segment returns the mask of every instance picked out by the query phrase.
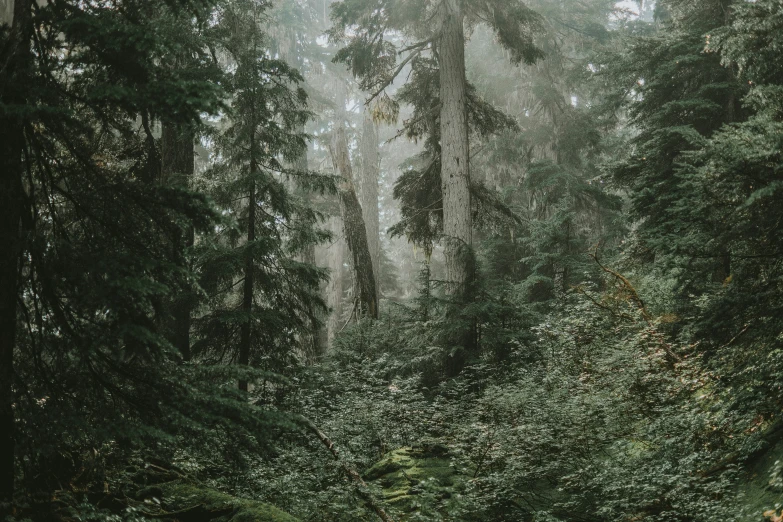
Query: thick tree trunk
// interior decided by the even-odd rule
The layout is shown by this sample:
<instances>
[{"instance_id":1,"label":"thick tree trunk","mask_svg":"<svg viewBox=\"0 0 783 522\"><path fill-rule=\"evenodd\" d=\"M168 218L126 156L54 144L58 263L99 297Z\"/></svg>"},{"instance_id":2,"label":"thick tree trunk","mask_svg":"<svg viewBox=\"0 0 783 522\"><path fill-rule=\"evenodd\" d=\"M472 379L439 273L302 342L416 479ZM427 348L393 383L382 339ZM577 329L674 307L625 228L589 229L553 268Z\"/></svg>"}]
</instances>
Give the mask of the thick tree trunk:
<instances>
[{"instance_id":1,"label":"thick tree trunk","mask_svg":"<svg viewBox=\"0 0 783 522\"><path fill-rule=\"evenodd\" d=\"M19 266L22 250L21 219L24 201L23 183L24 163L24 120L12 112L0 118L0 517L10 514L14 491L15 464L14 375L14 352L16 340L17 310L19 287ZM9 106L26 104L26 90L29 86L25 79L31 57L29 48L31 11L30 3L19 1L14 4L12 27L6 40L0 44L0 100Z\"/></svg>"},{"instance_id":2,"label":"thick tree trunk","mask_svg":"<svg viewBox=\"0 0 783 522\"><path fill-rule=\"evenodd\" d=\"M334 242L327 250L327 266L330 272L330 279L326 291L327 299L327 303L331 311L327 329L327 345L331 345L334 339L342 326L341 322L342 318L342 299L344 290L343 283L343 267L345 255L345 242L343 238L343 230L342 221L337 215L330 218L328 227L334 238Z\"/></svg>"},{"instance_id":3,"label":"thick tree trunk","mask_svg":"<svg viewBox=\"0 0 783 522\"><path fill-rule=\"evenodd\" d=\"M194 174L195 170L195 137L191 127L165 122L162 124L161 147L162 175L167 182L187 187ZM194 296L192 292L186 292L173 299L173 312L172 341L186 361L191 359L190 333L191 327L191 318ZM185 251L194 245L194 228L190 226L183 230L179 231L173 245L173 258L180 263L186 263Z\"/></svg>"},{"instance_id":4,"label":"thick tree trunk","mask_svg":"<svg viewBox=\"0 0 783 522\"><path fill-rule=\"evenodd\" d=\"M362 140L361 144L362 162L362 167L360 187L360 195L362 210L366 228L368 246L371 258L377 293L380 295L380 235L378 195L379 167L378 132L370 110L365 110L364 115Z\"/></svg>"},{"instance_id":5,"label":"thick tree trunk","mask_svg":"<svg viewBox=\"0 0 783 522\"><path fill-rule=\"evenodd\" d=\"M378 300L372 263L370 252L368 247L367 234L360 204L354 187L352 169L344 130L341 125L335 132L330 149L335 170L340 173L341 179L339 189L340 206L343 219L346 240L353 263L353 271L357 289L357 303L355 313L360 316L365 316L378 319Z\"/></svg>"},{"instance_id":6,"label":"thick tree trunk","mask_svg":"<svg viewBox=\"0 0 783 522\"><path fill-rule=\"evenodd\" d=\"M472 222L470 188L469 145L467 114L466 74L465 69L463 16L458 0L444 0L442 33L439 46L441 95L441 134L442 184L446 273L450 293L458 297L464 294L473 274L470 251L472 244Z\"/></svg>"},{"instance_id":7,"label":"thick tree trunk","mask_svg":"<svg viewBox=\"0 0 783 522\"><path fill-rule=\"evenodd\" d=\"M248 251L246 253L244 276L242 306L242 310L245 315L240 331L239 364L245 366L249 366L252 338L252 325L251 316L253 309L254 277L254 256L252 255L250 246L256 239L256 229L255 225L256 211L256 204L255 183L252 183L249 194L248 203L248 217L247 240ZM239 389L243 391L248 391L248 383L245 381L239 381Z\"/></svg>"},{"instance_id":8,"label":"thick tree trunk","mask_svg":"<svg viewBox=\"0 0 783 522\"><path fill-rule=\"evenodd\" d=\"M467 92L464 47L464 19L459 0L443 0L441 36L439 41L441 120L441 143L444 249L446 270L447 292L459 303L469 302L474 273L472 246L472 214L470 188L469 141L467 114ZM449 342L452 346L451 353L444 362L447 375L454 376L461 372L467 360L468 353L474 351L476 343L476 324L466 324Z\"/></svg>"}]
</instances>

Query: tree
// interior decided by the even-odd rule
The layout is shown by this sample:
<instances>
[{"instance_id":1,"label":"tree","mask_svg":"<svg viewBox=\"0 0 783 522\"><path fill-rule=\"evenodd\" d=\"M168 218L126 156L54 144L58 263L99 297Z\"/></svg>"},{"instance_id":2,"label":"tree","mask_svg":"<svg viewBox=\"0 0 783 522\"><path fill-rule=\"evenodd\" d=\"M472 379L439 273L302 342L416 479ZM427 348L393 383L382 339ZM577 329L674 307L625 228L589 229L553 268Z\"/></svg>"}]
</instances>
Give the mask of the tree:
<instances>
[{"instance_id":1,"label":"tree","mask_svg":"<svg viewBox=\"0 0 783 522\"><path fill-rule=\"evenodd\" d=\"M217 116L227 110L227 100L252 109L263 106L247 92L269 95L269 104L252 121L260 138L268 144L257 164L282 154L291 160L304 146L304 135L286 132L304 121L303 93L291 85L299 78L278 60L243 69L237 83L261 82L230 99L214 76L193 72L199 67L217 68L205 34L218 32L216 2L140 2L129 0L109 3L72 1L52 2L16 1L12 28L2 27L0 86L0 119L2 123L2 175L0 317L3 327L0 342L0 432L4 438L0 456L0 503L9 504L15 477L30 491L53 489L77 476L86 448L112 444L119 455L155 446L164 459L173 441L192 449L221 446L227 437L260 448L275 418L225 383L274 379L273 374L226 366L201 352L191 362L173 345L167 326L176 323L171 303L193 288L196 277L181 250L183 231L193 230L200 235L199 247L211 246L214 229L229 227L204 194L195 192L179 179L160 179L163 164L168 174L190 174L191 151L164 156L191 147L192 137L167 131L161 159L156 141L155 121L165 121L180 129L198 129L202 114ZM259 235L240 256L286 268L274 282L312 305L320 301L309 292L324 276L312 266L292 261L290 252L321 234L312 228L316 214L301 208L308 224L281 232L294 212L290 207L271 218L259 220ZM277 209L288 204L286 193L261 168L244 188L253 187L257 201L273 201ZM277 300L271 306L282 318L269 337L289 340L297 308L291 301ZM172 67L170 62L184 50L197 50L198 67ZM182 30L197 27L195 44L181 40ZM41 445L34 451L13 442L35 439ZM214 300L203 303L199 313L208 316ZM277 235L264 233L271 222ZM240 135L251 126L238 126Z\"/></svg>"},{"instance_id":2,"label":"tree","mask_svg":"<svg viewBox=\"0 0 783 522\"><path fill-rule=\"evenodd\" d=\"M355 283L358 289L355 306L357 317L367 316L374 319L378 319L378 296L374 268L368 242L367 231L362 213L362 208L356 193L352 169L344 127L341 123L334 132L330 149L335 171L340 173L339 195L340 199L340 205L346 242L352 257L352 265Z\"/></svg>"},{"instance_id":3,"label":"tree","mask_svg":"<svg viewBox=\"0 0 783 522\"><path fill-rule=\"evenodd\" d=\"M437 200L403 211L404 222L397 231L405 230L409 238L430 248L429 240L442 236L445 246L447 290L456 303L469 303L475 269L472 249L474 200L471 196L470 159L470 128L486 135L513 123L480 99L466 80L464 53L465 40L464 27L483 21L492 27L500 43L510 51L513 63L532 63L541 56L531 36L539 18L519 1L462 2L455 0L405 2L393 0L376 0L369 2L345 0L333 5L332 17L335 23L330 35L333 40L347 42L336 56L334 61L345 63L360 82L361 87L371 93L369 102L378 98L392 118L398 111L400 102L411 103L415 109L413 117L404 123L407 137L425 139L424 168L409 171L400 181L395 196L419 199L421 194L440 194ZM466 353L476 351L475 326L467 326L449 343L460 348L461 356L452 358L449 373L460 373ZM383 92L408 65L411 79L399 92L396 100L392 100ZM426 177L431 184L436 174L440 178L439 190L432 187L427 191L405 189L417 185L415 178ZM434 231L430 214L439 214ZM393 35L402 35L396 42Z\"/></svg>"},{"instance_id":4,"label":"tree","mask_svg":"<svg viewBox=\"0 0 783 522\"><path fill-rule=\"evenodd\" d=\"M284 62L268 57L266 50L268 43L261 24L266 20L267 2L252 0L233 0L222 9L217 39L230 56L235 69L226 79L234 102L222 124L223 128L216 140L217 163L204 175L201 184L232 219L197 251L202 268L202 284L209 292L212 305L199 320L198 351L201 357L216 357L223 362L236 362L241 366L259 366L268 371L278 371L293 361L297 335L304 335L318 320L325 306L319 294L319 285L326 275L301 257L313 244L326 236L312 229L319 216L304 205L292 192L290 179L295 179L298 190L327 189L328 182L296 165L306 148L306 137L301 130L309 116L301 75ZM239 380L240 390L248 391L247 380Z\"/></svg>"},{"instance_id":5,"label":"tree","mask_svg":"<svg viewBox=\"0 0 783 522\"><path fill-rule=\"evenodd\" d=\"M5 515L13 500L15 468L15 427L14 414L15 390L14 351L16 347L17 305L19 294L20 265L23 246L21 231L24 200L23 188L26 109L28 99L27 88L32 58L30 47L32 32L30 5L18 0L14 5L11 26L1 25L0 61L5 65L0 70L0 101L3 110L0 119L0 206L0 240L3 246L0 261L0 432L0 515Z\"/></svg>"},{"instance_id":6,"label":"tree","mask_svg":"<svg viewBox=\"0 0 783 522\"><path fill-rule=\"evenodd\" d=\"M364 110L363 117L361 143L361 175L359 184L360 188L360 198L364 222L366 227L368 246L370 253L377 292L380 296L380 281L381 275L380 258L381 254L380 237L378 188L380 164L378 130L371 111Z\"/></svg>"}]
</instances>

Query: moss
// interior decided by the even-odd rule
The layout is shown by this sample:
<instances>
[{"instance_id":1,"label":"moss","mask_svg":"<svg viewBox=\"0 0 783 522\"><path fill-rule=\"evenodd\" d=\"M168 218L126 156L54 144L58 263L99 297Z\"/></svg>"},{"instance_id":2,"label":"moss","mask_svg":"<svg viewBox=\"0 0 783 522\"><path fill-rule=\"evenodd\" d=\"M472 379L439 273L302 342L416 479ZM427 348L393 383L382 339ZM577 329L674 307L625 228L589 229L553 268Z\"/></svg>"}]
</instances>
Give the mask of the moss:
<instances>
[{"instance_id":1,"label":"moss","mask_svg":"<svg viewBox=\"0 0 783 522\"><path fill-rule=\"evenodd\" d=\"M393 451L369 469L365 474L365 479L381 487L385 501L402 515L403 521L406 514L411 514L417 511L425 493L445 510L448 511L449 500L460 490L464 479L451 464L451 460L446 447L438 444L401 448Z\"/></svg>"},{"instance_id":2,"label":"moss","mask_svg":"<svg viewBox=\"0 0 783 522\"><path fill-rule=\"evenodd\" d=\"M269 504L261 502L238 498L210 488L199 486L181 481L175 481L159 485L162 492L162 504L168 512L197 511L203 512L211 522L298 522L295 518Z\"/></svg>"},{"instance_id":3,"label":"moss","mask_svg":"<svg viewBox=\"0 0 783 522\"><path fill-rule=\"evenodd\" d=\"M762 519L762 512L783 507L783 486L780 482L781 468L783 464L783 441L778 441L756 460L748 472L746 480L741 480L738 492L738 501L742 507L742 516L739 520L743 522L756 522Z\"/></svg>"}]
</instances>

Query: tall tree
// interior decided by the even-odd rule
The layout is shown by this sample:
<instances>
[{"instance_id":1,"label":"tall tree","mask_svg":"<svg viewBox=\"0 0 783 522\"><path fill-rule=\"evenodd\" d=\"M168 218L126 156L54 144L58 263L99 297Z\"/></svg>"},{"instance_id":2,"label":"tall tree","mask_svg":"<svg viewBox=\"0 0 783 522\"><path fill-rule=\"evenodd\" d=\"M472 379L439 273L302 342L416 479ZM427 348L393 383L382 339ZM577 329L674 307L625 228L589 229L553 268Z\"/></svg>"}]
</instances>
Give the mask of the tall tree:
<instances>
[{"instance_id":1,"label":"tall tree","mask_svg":"<svg viewBox=\"0 0 783 522\"><path fill-rule=\"evenodd\" d=\"M467 82L465 68L465 24L487 23L494 31L501 45L510 51L512 61L531 63L541 56L533 41L533 32L540 19L520 1L404 0L376 0L370 1L344 0L333 4L331 39L347 43L336 55L335 61L345 63L360 80L361 87L371 93L370 102L378 98L390 115L398 113L400 101L414 106L414 116L405 122L405 133L408 137L425 139L424 169L410 169L400 181L395 196L416 201L403 210L404 223L400 227L413 241L424 243L427 250L433 238L442 238L445 248L447 289L456 303L469 302L474 270L472 246L474 206L470 173L470 130L486 134L514 123L482 100ZM475 351L475 326L467 323L460 334L450 341L461 355L448 364L450 373L459 373L466 359L466 353ZM409 80L393 101L384 91L410 66ZM422 195L440 195L420 206ZM432 187L432 181L439 178L439 188ZM427 181L428 189L423 191L423 180Z\"/></svg>"},{"instance_id":2,"label":"tall tree","mask_svg":"<svg viewBox=\"0 0 783 522\"><path fill-rule=\"evenodd\" d=\"M370 253L377 292L380 297L380 280L381 276L380 259L381 253L380 240L379 207L378 190L380 163L378 130L371 111L365 109L363 116L361 143L361 174L359 182L360 200L367 233L367 240Z\"/></svg>"},{"instance_id":3,"label":"tall tree","mask_svg":"<svg viewBox=\"0 0 783 522\"><path fill-rule=\"evenodd\" d=\"M198 125L202 114L217 115L226 109L225 83L167 66L184 44L174 28L199 24L213 31L218 16L211 1L30 2L16 1L13 26L0 28L2 61L0 69L0 200L1 271L0 280L0 443L0 488L4 505L11 498L14 478L24 480L27 488L44 491L75 478L87 449L111 441L123 450L148 448L173 437L194 449L216 434L215 427L228 421L231 433L260 443L269 424L265 413L224 384L241 376L201 356L198 364L181 365L182 357L161 325L171 322L172 310L160 306L191 287L193 275L182 257L172 256L172 247L190 227L207 237L222 221L207 198L177 183L154 182L162 167L154 143L152 120L169 121L185 127ZM281 96L267 99L293 108L291 113L270 106L261 139L292 156L304 144L302 135L288 141L282 129L301 123L303 93L288 85ZM291 286L305 292L323 276L318 270L280 258L290 268ZM14 442L34 439L41 445L35 452ZM276 78L288 71L282 63L268 71ZM276 303L286 321L296 309ZM183 165L171 168L187 175L190 168L186 153ZM276 332L291 330L291 323L283 322ZM259 376L245 370L245 380ZM24 468L14 471L14 463L24 462ZM286 220L276 215L276 227Z\"/></svg>"},{"instance_id":4,"label":"tall tree","mask_svg":"<svg viewBox=\"0 0 783 522\"><path fill-rule=\"evenodd\" d=\"M468 284L473 277L470 259L473 244L472 211L470 188L470 148L467 115L467 90L465 64L464 12L460 0L444 0L441 4L441 25L437 48L439 57L441 162L441 174L443 209L443 231L445 243L446 273L448 287L451 293L458 296L466 294Z\"/></svg>"}]
</instances>

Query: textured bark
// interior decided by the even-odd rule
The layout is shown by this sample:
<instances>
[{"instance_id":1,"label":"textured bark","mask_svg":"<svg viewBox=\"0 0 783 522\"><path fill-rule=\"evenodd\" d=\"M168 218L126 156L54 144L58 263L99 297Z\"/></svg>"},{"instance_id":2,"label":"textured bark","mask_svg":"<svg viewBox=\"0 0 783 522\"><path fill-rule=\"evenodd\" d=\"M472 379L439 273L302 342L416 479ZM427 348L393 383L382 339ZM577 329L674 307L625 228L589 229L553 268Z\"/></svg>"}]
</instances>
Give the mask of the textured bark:
<instances>
[{"instance_id":1,"label":"textured bark","mask_svg":"<svg viewBox=\"0 0 783 522\"><path fill-rule=\"evenodd\" d=\"M362 165L360 187L360 198L367 235L367 240L371 258L376 289L380 296L380 233L378 196L379 166L378 133L370 111L364 111L363 132L361 146Z\"/></svg>"},{"instance_id":2,"label":"textured bark","mask_svg":"<svg viewBox=\"0 0 783 522\"><path fill-rule=\"evenodd\" d=\"M342 221L339 217L335 216L330 218L328 227L334 238L334 242L327 250L327 266L330 272L330 279L326 291L327 299L327 303L331 311L327 329L327 344L331 345L335 337L341 328L342 310L342 299L344 290L343 283L343 268L345 253L345 243L343 237L343 230Z\"/></svg>"},{"instance_id":3,"label":"textured bark","mask_svg":"<svg viewBox=\"0 0 783 522\"><path fill-rule=\"evenodd\" d=\"M188 126L179 125L168 122L162 124L161 147L162 175L167 182L180 185L187 186L195 171L195 137L192 129ZM184 360L190 360L191 356L190 336L193 301L195 297L192 292L186 292L174 299L173 308L172 342L182 355ZM173 258L179 263L185 263L185 251L194 245L194 232L193 227L188 227L184 230L180 230L174 240L173 249Z\"/></svg>"},{"instance_id":4,"label":"textured bark","mask_svg":"<svg viewBox=\"0 0 783 522\"><path fill-rule=\"evenodd\" d=\"M464 49L464 18L459 0L442 0L441 36L439 41L441 145L444 249L446 270L447 291L458 304L470 301L474 272L472 248L472 215L470 187L469 142L467 114L467 92ZM449 342L452 348L444 363L444 368L448 376L457 376L465 366L469 353L474 352L477 344L477 328L475 322L459 330ZM455 316L455 320L465 321L465 318Z\"/></svg>"},{"instance_id":5,"label":"textured bark","mask_svg":"<svg viewBox=\"0 0 783 522\"><path fill-rule=\"evenodd\" d=\"M14 381L14 351L16 342L17 306L19 287L19 266L23 243L21 224L24 198L23 185L24 122L21 116L10 114L0 118L0 517L10 514L14 490L15 462ZM19 1L14 5L13 20L10 33L0 49L0 100L10 105L23 105L27 102L25 77L31 57L29 46L31 30L30 24L31 18L30 3Z\"/></svg>"},{"instance_id":6,"label":"textured bark","mask_svg":"<svg viewBox=\"0 0 783 522\"><path fill-rule=\"evenodd\" d=\"M357 291L357 303L355 314L378 319L378 300L371 256L368 246L367 233L362 213L362 209L355 191L352 170L344 128L340 127L335 131L330 149L335 171L340 172L339 196L341 212L343 219L345 236L353 264L353 270Z\"/></svg>"},{"instance_id":7,"label":"textured bark","mask_svg":"<svg viewBox=\"0 0 783 522\"><path fill-rule=\"evenodd\" d=\"M442 6L442 32L439 44L441 97L441 127L442 183L446 274L450 293L458 297L464 294L472 276L472 264L470 260L470 249L472 245L472 224L470 186L469 145L466 100L466 83L463 16L458 0L444 0Z\"/></svg>"}]
</instances>

